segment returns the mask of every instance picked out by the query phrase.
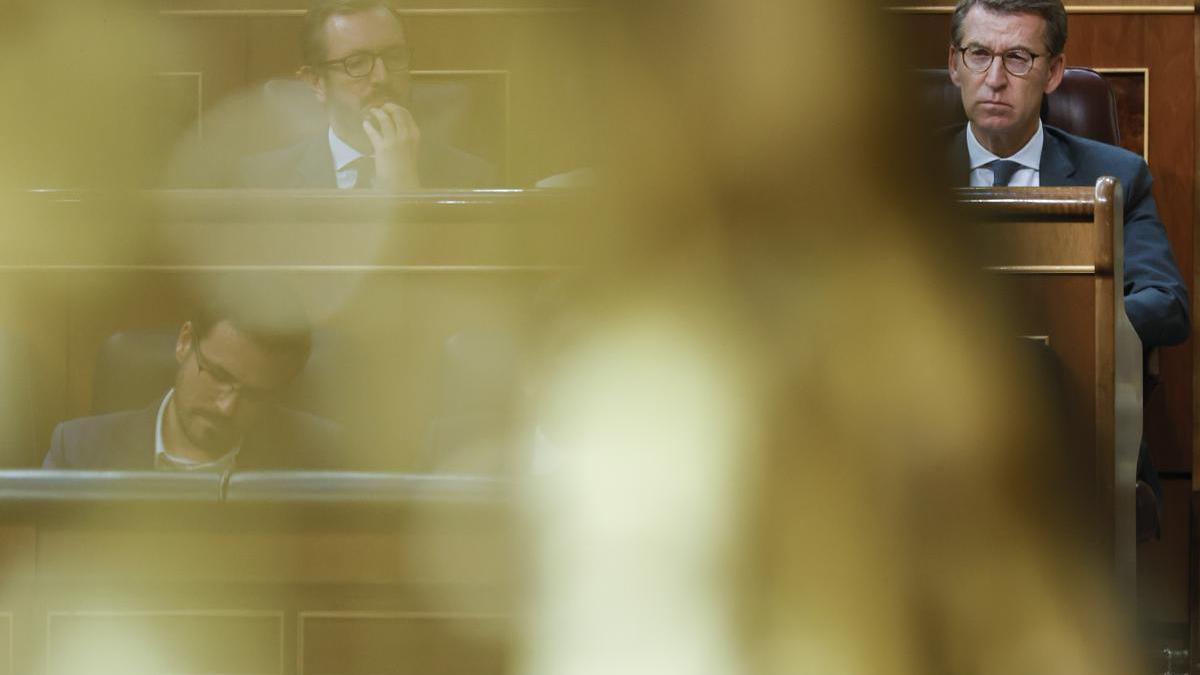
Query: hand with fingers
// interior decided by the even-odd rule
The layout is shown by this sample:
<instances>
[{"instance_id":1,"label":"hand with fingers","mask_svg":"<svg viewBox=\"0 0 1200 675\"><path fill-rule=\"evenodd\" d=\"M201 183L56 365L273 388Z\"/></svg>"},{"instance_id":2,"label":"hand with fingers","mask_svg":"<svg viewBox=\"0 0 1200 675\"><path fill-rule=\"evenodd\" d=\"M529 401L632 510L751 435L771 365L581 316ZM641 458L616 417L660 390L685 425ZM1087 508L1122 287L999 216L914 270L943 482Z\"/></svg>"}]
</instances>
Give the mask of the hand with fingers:
<instances>
[{"instance_id":1,"label":"hand with fingers","mask_svg":"<svg viewBox=\"0 0 1200 675\"><path fill-rule=\"evenodd\" d=\"M388 102L379 107L369 108L362 125L373 147L376 166L375 188L387 191L401 191L419 188L418 155L420 140L420 132L410 112L396 103Z\"/></svg>"}]
</instances>

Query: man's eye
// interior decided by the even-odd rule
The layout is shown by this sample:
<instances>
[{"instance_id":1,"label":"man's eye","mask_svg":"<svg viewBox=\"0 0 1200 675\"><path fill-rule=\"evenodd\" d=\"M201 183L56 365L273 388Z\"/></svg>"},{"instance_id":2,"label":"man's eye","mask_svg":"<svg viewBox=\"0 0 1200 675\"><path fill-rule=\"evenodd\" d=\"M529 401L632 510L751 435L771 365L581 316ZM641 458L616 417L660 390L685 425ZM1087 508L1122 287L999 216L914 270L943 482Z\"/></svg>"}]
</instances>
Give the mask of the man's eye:
<instances>
[{"instance_id":1,"label":"man's eye","mask_svg":"<svg viewBox=\"0 0 1200 675\"><path fill-rule=\"evenodd\" d=\"M991 58L992 54L988 50L981 48L970 48L967 53L969 57L982 59L985 58Z\"/></svg>"},{"instance_id":2,"label":"man's eye","mask_svg":"<svg viewBox=\"0 0 1200 675\"><path fill-rule=\"evenodd\" d=\"M352 69L358 69L367 65L373 58L372 56L364 54L355 54L345 59L345 64Z\"/></svg>"},{"instance_id":3,"label":"man's eye","mask_svg":"<svg viewBox=\"0 0 1200 675\"><path fill-rule=\"evenodd\" d=\"M1005 54L1005 59L1011 62L1021 63L1023 64L1028 63L1032 60L1032 56L1028 53L1023 51L1013 51Z\"/></svg>"}]
</instances>

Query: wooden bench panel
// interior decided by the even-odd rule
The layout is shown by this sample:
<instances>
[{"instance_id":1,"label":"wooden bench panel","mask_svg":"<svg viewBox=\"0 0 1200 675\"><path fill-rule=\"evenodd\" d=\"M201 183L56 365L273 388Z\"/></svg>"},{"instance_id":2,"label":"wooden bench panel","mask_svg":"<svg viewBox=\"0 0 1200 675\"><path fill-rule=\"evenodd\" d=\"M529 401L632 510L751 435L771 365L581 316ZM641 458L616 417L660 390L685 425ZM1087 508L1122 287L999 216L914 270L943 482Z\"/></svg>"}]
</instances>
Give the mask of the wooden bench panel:
<instances>
[{"instance_id":1,"label":"wooden bench panel","mask_svg":"<svg viewBox=\"0 0 1200 675\"><path fill-rule=\"evenodd\" d=\"M1010 292L1020 334L1043 341L1059 371L1067 417L1066 430L1075 443L1077 478L1086 482L1082 491L1100 526L1100 543L1108 555L1118 592L1133 602L1136 565L1134 495L1136 463L1142 428L1142 347L1125 313L1123 298L1123 193L1116 179L1100 178L1095 187L1015 188L968 188L957 191L958 202L979 238L985 267L997 273Z\"/></svg>"}]
</instances>

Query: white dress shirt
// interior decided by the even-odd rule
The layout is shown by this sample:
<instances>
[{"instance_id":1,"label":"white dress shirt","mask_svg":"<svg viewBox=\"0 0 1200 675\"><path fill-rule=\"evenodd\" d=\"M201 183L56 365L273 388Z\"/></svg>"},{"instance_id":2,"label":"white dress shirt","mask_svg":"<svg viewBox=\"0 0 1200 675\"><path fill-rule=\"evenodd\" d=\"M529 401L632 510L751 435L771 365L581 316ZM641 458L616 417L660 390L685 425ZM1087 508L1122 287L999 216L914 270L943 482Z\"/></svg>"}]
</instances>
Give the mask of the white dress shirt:
<instances>
[{"instance_id":1,"label":"white dress shirt","mask_svg":"<svg viewBox=\"0 0 1200 675\"><path fill-rule=\"evenodd\" d=\"M175 456L167 452L163 438L163 431L165 420L165 412L174 392L173 388L167 392L158 409L155 426L155 468L162 470L203 471L222 471L233 468L240 446L236 447L218 459L208 462L199 462Z\"/></svg>"},{"instance_id":2,"label":"white dress shirt","mask_svg":"<svg viewBox=\"0 0 1200 675\"><path fill-rule=\"evenodd\" d=\"M358 177L358 172L357 168L347 166L364 155L337 136L331 126L328 131L328 140L334 163L337 185L338 189L350 189L354 187Z\"/></svg>"},{"instance_id":3,"label":"white dress shirt","mask_svg":"<svg viewBox=\"0 0 1200 675\"><path fill-rule=\"evenodd\" d=\"M966 136L970 167L970 187L989 187L993 185L993 173L991 168L984 166L995 160L1006 159L1021 164L1022 168L1017 170L1008 184L1010 186L1034 187L1040 185L1040 162L1044 140L1044 132L1042 124L1039 119L1037 131L1025 146L1012 156L1001 158L985 148L975 136L971 125L968 121Z\"/></svg>"}]
</instances>

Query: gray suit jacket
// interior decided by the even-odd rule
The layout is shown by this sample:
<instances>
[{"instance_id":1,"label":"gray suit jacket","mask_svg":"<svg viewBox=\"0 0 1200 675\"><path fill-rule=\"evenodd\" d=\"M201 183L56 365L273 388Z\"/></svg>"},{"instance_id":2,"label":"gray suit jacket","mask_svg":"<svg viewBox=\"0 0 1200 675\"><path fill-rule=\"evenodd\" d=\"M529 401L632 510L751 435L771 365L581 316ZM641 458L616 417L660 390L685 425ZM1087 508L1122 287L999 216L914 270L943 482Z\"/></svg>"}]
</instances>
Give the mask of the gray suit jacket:
<instances>
[{"instance_id":1,"label":"gray suit jacket","mask_svg":"<svg viewBox=\"0 0 1200 675\"><path fill-rule=\"evenodd\" d=\"M1124 190L1124 289L1126 313L1146 348L1181 343L1190 333L1190 303L1187 289L1176 263L1152 194L1152 177L1145 162L1138 156L1124 149L1072 135L1053 127L1044 126L1045 136L1039 173L1041 186L1091 186L1101 176L1113 176L1119 180ZM953 132L949 148L948 164L955 182L965 186L969 181L969 163L965 125Z\"/></svg>"},{"instance_id":2,"label":"gray suit jacket","mask_svg":"<svg viewBox=\"0 0 1200 675\"><path fill-rule=\"evenodd\" d=\"M43 463L44 468L112 470L153 470L155 466L155 425L159 405L158 400L148 408L75 419L58 424L54 430L50 448ZM244 440L237 458L237 469L337 469L345 458L341 454L339 429L335 423L307 414L279 407L265 411L260 421Z\"/></svg>"},{"instance_id":3,"label":"gray suit jacket","mask_svg":"<svg viewBox=\"0 0 1200 675\"><path fill-rule=\"evenodd\" d=\"M285 148L249 156L240 161L236 170L235 187L289 189L293 188L332 189L337 187L332 155L329 147L327 131ZM418 162L422 186L426 188L482 188L499 186L495 169L483 159L453 147L430 141L422 141Z\"/></svg>"}]
</instances>

